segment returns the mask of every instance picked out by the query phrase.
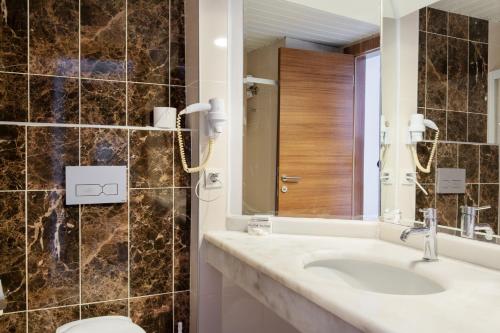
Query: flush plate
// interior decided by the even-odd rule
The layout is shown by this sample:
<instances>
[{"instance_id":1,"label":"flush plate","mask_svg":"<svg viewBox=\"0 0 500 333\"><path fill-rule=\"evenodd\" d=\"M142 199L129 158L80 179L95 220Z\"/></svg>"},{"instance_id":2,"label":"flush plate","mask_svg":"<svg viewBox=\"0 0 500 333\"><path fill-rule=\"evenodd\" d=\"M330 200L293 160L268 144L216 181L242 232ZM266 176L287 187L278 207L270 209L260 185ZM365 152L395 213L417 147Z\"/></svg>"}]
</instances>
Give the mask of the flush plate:
<instances>
[{"instance_id":1,"label":"flush plate","mask_svg":"<svg viewBox=\"0 0 500 333\"><path fill-rule=\"evenodd\" d=\"M66 205L89 204L122 203L127 201L126 174L126 166L66 166Z\"/></svg>"},{"instance_id":2,"label":"flush plate","mask_svg":"<svg viewBox=\"0 0 500 333\"><path fill-rule=\"evenodd\" d=\"M461 194L465 193L466 171L465 169L451 168L437 168L437 193L442 194Z\"/></svg>"}]
</instances>

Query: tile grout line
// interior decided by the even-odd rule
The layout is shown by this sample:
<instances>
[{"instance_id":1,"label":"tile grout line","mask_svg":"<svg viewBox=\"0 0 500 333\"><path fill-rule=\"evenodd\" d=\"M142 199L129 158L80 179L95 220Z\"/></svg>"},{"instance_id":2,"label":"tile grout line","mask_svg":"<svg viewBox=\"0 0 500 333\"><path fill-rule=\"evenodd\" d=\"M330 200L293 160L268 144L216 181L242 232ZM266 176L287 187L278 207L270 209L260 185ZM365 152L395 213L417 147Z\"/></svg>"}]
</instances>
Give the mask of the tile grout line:
<instances>
[{"instance_id":1,"label":"tile grout line","mask_svg":"<svg viewBox=\"0 0 500 333\"><path fill-rule=\"evenodd\" d=\"M29 249L28 245L29 241L28 230L28 159L28 127L24 126L25 138L25 174L24 201L25 223L25 278L26 282L25 289L26 296L25 297L26 301L25 308L25 328L27 333L29 330L29 312L28 314L29 306L29 265L28 261ZM27 4L27 77L27 96L28 100L27 107L28 112L27 119L29 121L31 116L30 114L31 110L30 105L31 105L30 88L30 0L26 0Z\"/></svg>"},{"instance_id":2,"label":"tile grout line","mask_svg":"<svg viewBox=\"0 0 500 333\"><path fill-rule=\"evenodd\" d=\"M79 0L78 3L78 68L78 93L79 117L78 124L81 124L82 109L81 100L81 0ZM82 320L82 272L82 224L82 205L78 205L78 209L79 213L78 217L79 229L79 319ZM81 167L81 129L79 126L78 131L78 154L79 164Z\"/></svg>"},{"instance_id":3,"label":"tile grout line","mask_svg":"<svg viewBox=\"0 0 500 333\"><path fill-rule=\"evenodd\" d=\"M113 129L118 129L146 131L174 132L177 130L174 128L162 128L150 126L132 126L110 125L81 124L57 123L31 122L0 121L0 125L22 126L35 127L45 127L76 128L80 128ZM194 130L188 129L182 129L183 132L191 132Z\"/></svg>"},{"instance_id":4,"label":"tile grout line","mask_svg":"<svg viewBox=\"0 0 500 333\"><path fill-rule=\"evenodd\" d=\"M127 131L127 194L127 249L127 296L127 315L130 319L131 315L130 304L131 292L130 288L131 264L131 242L130 211L131 213L130 204L131 199L130 154L130 128ZM128 92L129 94L128 59L128 0L125 0L125 116L125 123L128 128L129 110L128 108L129 98Z\"/></svg>"}]
</instances>

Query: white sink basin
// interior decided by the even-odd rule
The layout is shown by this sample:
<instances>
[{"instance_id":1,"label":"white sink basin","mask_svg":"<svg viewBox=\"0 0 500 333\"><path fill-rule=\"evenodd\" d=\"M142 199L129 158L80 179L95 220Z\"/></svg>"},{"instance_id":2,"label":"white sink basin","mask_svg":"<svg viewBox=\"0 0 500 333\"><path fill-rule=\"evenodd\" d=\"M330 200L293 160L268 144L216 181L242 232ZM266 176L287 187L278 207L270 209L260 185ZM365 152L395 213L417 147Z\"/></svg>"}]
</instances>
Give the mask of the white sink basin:
<instances>
[{"instance_id":1,"label":"white sink basin","mask_svg":"<svg viewBox=\"0 0 500 333\"><path fill-rule=\"evenodd\" d=\"M439 293L445 291L442 286L430 279L406 269L366 260L346 258L337 258L335 259L326 259L313 261L305 265L305 270L309 272L336 282L343 282L354 288L372 292L397 295L425 295Z\"/></svg>"}]
</instances>

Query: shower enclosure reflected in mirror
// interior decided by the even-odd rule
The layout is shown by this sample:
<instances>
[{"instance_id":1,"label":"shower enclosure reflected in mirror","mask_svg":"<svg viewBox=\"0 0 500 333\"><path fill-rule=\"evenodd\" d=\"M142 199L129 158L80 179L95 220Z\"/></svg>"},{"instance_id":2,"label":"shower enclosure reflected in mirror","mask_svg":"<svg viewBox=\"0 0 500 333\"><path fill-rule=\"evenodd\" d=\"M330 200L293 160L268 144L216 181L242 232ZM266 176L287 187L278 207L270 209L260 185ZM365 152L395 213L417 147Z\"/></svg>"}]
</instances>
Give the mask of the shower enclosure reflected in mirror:
<instances>
[{"instance_id":1,"label":"shower enclosure reflected in mirror","mask_svg":"<svg viewBox=\"0 0 500 333\"><path fill-rule=\"evenodd\" d=\"M269 214L281 216L322 217L376 219L379 215L379 183L378 179L380 99L380 4L374 0L370 9L363 5L361 10L335 2L326 5L316 1L290 0L244 0L244 95L243 214Z\"/></svg>"},{"instance_id":2,"label":"shower enclosure reflected in mirror","mask_svg":"<svg viewBox=\"0 0 500 333\"><path fill-rule=\"evenodd\" d=\"M467 1L461 0L444 0L440 1L427 1L427 7L390 1L385 1L383 6L382 77L381 176L381 208L387 221L401 220L409 222L422 219L421 208L436 208L438 222L442 230L447 229L461 235L462 222L473 217L476 223L476 238L483 239L490 233L499 234L499 169L498 130L500 59L500 8L498 1L490 0ZM468 216L473 207L484 208Z\"/></svg>"}]
</instances>

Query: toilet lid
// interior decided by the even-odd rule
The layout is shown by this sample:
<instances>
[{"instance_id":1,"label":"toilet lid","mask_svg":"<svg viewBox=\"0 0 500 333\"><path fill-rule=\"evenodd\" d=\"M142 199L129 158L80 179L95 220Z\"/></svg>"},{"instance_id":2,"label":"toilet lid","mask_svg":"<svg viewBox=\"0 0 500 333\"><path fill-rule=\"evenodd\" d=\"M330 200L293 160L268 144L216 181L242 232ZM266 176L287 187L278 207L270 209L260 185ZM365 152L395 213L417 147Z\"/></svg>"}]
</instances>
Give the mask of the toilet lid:
<instances>
[{"instance_id":1,"label":"toilet lid","mask_svg":"<svg viewBox=\"0 0 500 333\"><path fill-rule=\"evenodd\" d=\"M56 333L145 333L144 330L132 322L130 318L119 316L107 316L105 317L97 317L73 322L63 325L56 330Z\"/></svg>"}]
</instances>

